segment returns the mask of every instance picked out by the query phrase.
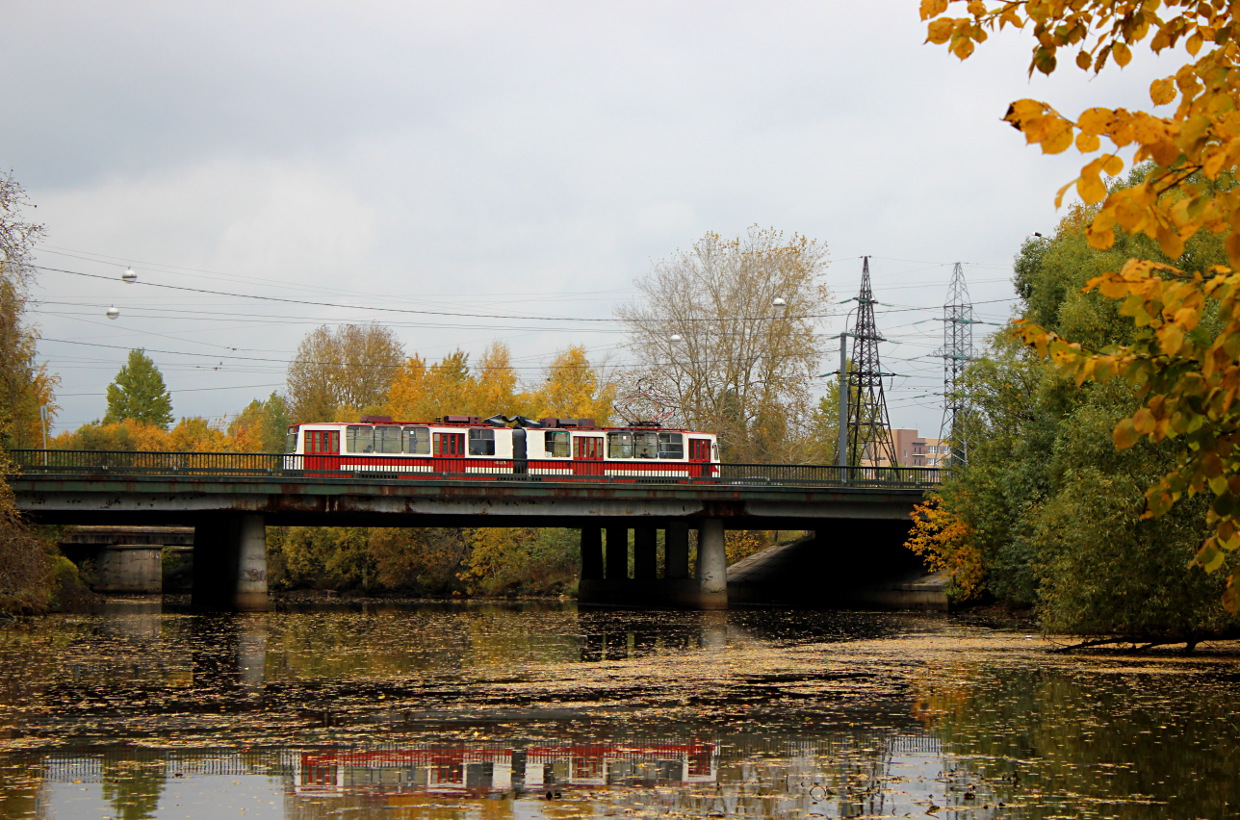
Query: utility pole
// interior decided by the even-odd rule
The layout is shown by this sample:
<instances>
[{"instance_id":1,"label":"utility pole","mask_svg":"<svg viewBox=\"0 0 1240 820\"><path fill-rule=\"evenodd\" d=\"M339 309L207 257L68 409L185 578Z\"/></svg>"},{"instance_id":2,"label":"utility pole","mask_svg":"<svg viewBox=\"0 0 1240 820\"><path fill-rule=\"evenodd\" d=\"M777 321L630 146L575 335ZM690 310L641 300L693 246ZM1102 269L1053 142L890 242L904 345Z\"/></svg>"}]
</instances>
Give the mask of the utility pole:
<instances>
[{"instance_id":1,"label":"utility pole","mask_svg":"<svg viewBox=\"0 0 1240 820\"><path fill-rule=\"evenodd\" d=\"M948 440L951 450L951 464L962 464L967 462L967 444L964 440L961 417L964 407L962 384L964 368L977 356L972 343L973 310L960 262L956 263L946 302L944 306L944 344L938 355L944 359L944 410L939 435L940 442Z\"/></svg>"},{"instance_id":2,"label":"utility pole","mask_svg":"<svg viewBox=\"0 0 1240 820\"><path fill-rule=\"evenodd\" d=\"M878 344L886 340L878 331L875 323L868 257L863 257L862 283L858 299L856 323L853 333L852 361L855 369L847 377L847 390L842 399L851 405L847 410L847 439L850 465L859 465L867 454L873 464L885 458L890 466L897 466L898 462L882 385L883 376L891 375L882 371L879 359Z\"/></svg>"}]
</instances>

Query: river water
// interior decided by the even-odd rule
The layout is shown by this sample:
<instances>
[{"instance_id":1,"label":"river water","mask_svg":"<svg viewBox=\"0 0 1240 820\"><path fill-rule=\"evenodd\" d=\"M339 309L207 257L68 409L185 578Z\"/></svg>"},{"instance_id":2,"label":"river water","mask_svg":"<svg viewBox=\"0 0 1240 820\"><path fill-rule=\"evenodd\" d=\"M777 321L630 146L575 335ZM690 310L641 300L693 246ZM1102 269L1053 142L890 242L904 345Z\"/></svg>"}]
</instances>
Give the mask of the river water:
<instances>
[{"instance_id":1,"label":"river water","mask_svg":"<svg viewBox=\"0 0 1240 820\"><path fill-rule=\"evenodd\" d=\"M241 615L162 614L156 603L130 602L101 615L49 617L0 627L0 818L535 818L646 817L1230 818L1240 816L1240 660L1216 646L1193 658L1050 654L1051 642L1016 631L973 625L940 615L766 611L647 613L579 610L572 605L365 606Z\"/></svg>"}]
</instances>

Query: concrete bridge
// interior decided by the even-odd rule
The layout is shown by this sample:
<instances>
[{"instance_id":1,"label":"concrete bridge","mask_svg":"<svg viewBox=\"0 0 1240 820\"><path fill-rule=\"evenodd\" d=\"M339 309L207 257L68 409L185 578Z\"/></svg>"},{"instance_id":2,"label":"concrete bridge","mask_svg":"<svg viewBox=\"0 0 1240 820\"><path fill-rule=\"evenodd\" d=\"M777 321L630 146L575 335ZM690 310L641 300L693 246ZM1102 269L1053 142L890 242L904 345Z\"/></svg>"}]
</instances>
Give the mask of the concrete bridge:
<instances>
[{"instance_id":1,"label":"concrete bridge","mask_svg":"<svg viewBox=\"0 0 1240 820\"><path fill-rule=\"evenodd\" d=\"M723 464L714 476L644 481L630 477L439 473L397 477L355 468L348 472L306 469L299 456L272 454L12 451L20 472L8 477L19 509L38 523L194 527L194 603L205 608L264 610L268 604L265 532L266 525L370 526L542 526L581 529L582 571L579 593L582 603L727 608L728 594L724 529L810 530L817 533L820 546L843 554L865 552L873 565L910 560L902 546L912 508L938 480L938 471L916 468L843 468L832 466Z\"/></svg>"}]
</instances>

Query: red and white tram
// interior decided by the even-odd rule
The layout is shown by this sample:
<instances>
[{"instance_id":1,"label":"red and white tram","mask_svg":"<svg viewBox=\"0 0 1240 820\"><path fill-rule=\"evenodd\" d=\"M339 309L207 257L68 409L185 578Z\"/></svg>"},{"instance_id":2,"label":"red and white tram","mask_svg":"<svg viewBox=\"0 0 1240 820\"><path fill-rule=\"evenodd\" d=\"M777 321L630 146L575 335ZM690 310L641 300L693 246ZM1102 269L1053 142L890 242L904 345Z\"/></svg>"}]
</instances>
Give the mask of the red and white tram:
<instances>
[{"instance_id":1,"label":"red and white tram","mask_svg":"<svg viewBox=\"0 0 1240 820\"><path fill-rule=\"evenodd\" d=\"M386 417L363 417L360 422L331 422L290 425L285 451L302 457L296 467L307 472L340 472L410 478L447 474L486 476L511 474L535 477L611 476L638 480L717 477L718 449L716 435L651 425L613 428L596 426L593 419L546 418L536 421L520 418L510 427L508 418L450 415L429 423L396 422Z\"/></svg>"}]
</instances>

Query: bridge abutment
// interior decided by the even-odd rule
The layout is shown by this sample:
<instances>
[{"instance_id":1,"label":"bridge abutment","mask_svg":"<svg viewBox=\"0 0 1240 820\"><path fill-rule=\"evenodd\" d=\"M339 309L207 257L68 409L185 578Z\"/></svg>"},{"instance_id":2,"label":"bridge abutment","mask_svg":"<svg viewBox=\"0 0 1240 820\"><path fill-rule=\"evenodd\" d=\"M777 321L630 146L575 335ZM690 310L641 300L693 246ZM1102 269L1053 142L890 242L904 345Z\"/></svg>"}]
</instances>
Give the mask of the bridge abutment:
<instances>
[{"instance_id":1,"label":"bridge abutment","mask_svg":"<svg viewBox=\"0 0 1240 820\"><path fill-rule=\"evenodd\" d=\"M194 575L192 599L194 607L237 611L265 611L269 607L266 554L265 523L263 515L249 513L236 515L220 515L195 525L194 548Z\"/></svg>"},{"instance_id":2,"label":"bridge abutment","mask_svg":"<svg viewBox=\"0 0 1240 820\"><path fill-rule=\"evenodd\" d=\"M709 610L727 609L728 602L723 520L709 519L701 523L699 528L697 572L691 576L689 554L689 523L673 521L665 527L663 541L663 574L659 575L659 527L652 525L643 525L633 529L631 550L628 527L617 525L606 526L606 549L603 544L602 528L586 527L581 530L582 569L577 600L584 604L630 606L676 607Z\"/></svg>"}]
</instances>

